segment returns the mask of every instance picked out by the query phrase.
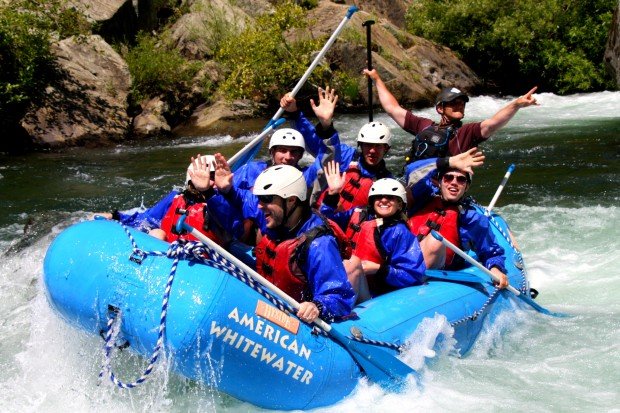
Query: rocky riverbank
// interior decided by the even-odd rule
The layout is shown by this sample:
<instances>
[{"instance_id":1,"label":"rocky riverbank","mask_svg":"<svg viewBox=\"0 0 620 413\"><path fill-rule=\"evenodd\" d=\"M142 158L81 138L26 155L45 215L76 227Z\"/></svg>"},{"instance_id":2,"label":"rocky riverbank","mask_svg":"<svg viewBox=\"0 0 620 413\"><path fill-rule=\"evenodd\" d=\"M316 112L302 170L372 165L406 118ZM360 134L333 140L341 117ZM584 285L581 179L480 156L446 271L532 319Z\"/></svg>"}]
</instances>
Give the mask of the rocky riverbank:
<instances>
[{"instance_id":1,"label":"rocky riverbank","mask_svg":"<svg viewBox=\"0 0 620 413\"><path fill-rule=\"evenodd\" d=\"M142 139L154 136L172 135L190 130L206 133L226 132L236 135L255 130L255 123L238 121L271 116L278 101L259 99L230 100L216 93L217 85L225 79L226 72L212 59L222 25L233 26L240 30L253 24L259 15L273 12L274 5L267 0L181 0L174 10L181 15L172 17L173 10L155 0L71 0L72 4L84 14L96 29L92 34L69 37L56 42L52 49L59 75L57 81L46 88L42 99L30 103L14 132L24 144L35 148L54 148L79 145L103 145L128 139ZM335 73L346 73L351 76L359 93L354 96L342 96L341 111L365 111L368 103L366 80L360 73L366 64L365 29L361 23L372 18L373 62L399 102L411 106L430 105L440 87L454 85L474 94L481 84L476 74L449 49L404 31L404 14L412 0L369 0L353 2L360 8L320 65ZM183 95L174 90L167 94L148 96L138 102L132 102L131 91L132 79L126 62L112 45L134 37L140 31L164 31L174 46L185 58L202 66ZM310 25L308 30L286 33L287 41L293 42L301 36L315 38L331 34L345 15L349 6L340 1L322 0L306 14ZM618 12L616 11L606 54L606 61L620 83ZM304 90L305 95L312 95L314 85L307 84ZM205 92L204 83L211 85L210 93Z\"/></svg>"}]
</instances>

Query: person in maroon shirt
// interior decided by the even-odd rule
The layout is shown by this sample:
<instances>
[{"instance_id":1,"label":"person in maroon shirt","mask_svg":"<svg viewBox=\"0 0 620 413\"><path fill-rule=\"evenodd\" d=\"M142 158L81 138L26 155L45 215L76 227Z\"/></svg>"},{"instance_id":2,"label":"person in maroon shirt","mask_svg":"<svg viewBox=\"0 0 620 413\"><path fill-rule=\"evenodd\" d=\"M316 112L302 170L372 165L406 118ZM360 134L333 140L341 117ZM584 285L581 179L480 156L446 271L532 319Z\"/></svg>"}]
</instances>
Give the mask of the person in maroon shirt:
<instances>
[{"instance_id":1,"label":"person in maroon shirt","mask_svg":"<svg viewBox=\"0 0 620 413\"><path fill-rule=\"evenodd\" d=\"M537 88L533 87L530 91L507 104L490 118L479 122L463 124L465 105L469 99L467 95L454 87L443 88L437 98L435 108L441 119L438 124L429 119L414 115L408 110L402 107L388 89L375 69L371 70L364 69L363 73L374 81L382 107L401 128L416 136L412 144L412 149L407 162L434 157L441 157L460 154L478 145L509 122L519 109L538 104L533 95Z\"/></svg>"}]
</instances>

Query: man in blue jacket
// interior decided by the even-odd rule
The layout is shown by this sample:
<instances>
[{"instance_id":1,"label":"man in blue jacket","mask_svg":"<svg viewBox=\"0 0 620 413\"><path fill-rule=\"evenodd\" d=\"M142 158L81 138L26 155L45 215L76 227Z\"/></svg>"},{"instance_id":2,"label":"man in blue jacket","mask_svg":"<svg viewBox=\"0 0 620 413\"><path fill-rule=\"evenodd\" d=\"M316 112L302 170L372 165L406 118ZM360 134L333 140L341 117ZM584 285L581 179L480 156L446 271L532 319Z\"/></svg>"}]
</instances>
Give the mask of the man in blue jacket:
<instances>
[{"instance_id":1,"label":"man in blue jacket","mask_svg":"<svg viewBox=\"0 0 620 413\"><path fill-rule=\"evenodd\" d=\"M509 284L506 275L504 250L497 242L490 228L490 222L488 217L480 213L473 208L471 198L466 199L465 195L471 183L471 177L469 173L453 168L438 170L439 194L431 199L424 207L414 213L409 220L410 227L413 233L418 236L427 268L450 269L457 269L463 266L463 260L445 247L443 243L428 235L431 230L436 230L454 244L465 250L473 250L483 265L496 275L501 280L498 286L503 289Z\"/></svg>"},{"instance_id":2,"label":"man in blue jacket","mask_svg":"<svg viewBox=\"0 0 620 413\"><path fill-rule=\"evenodd\" d=\"M355 301L355 294L347 276L339 250L339 245L330 226L325 219L311 211L307 197L307 184L301 171L291 165L278 165L269 167L258 176L251 192L236 188L232 183L232 176L223 155L216 154L217 167L215 177L216 186L230 207L225 213L240 215L242 208L254 208L255 221L259 228L255 250L257 271L285 292L301 303L297 316L309 323L319 317L326 320L332 320L349 314ZM206 182L198 184L202 187L207 187L208 174L204 173Z\"/></svg>"}]
</instances>

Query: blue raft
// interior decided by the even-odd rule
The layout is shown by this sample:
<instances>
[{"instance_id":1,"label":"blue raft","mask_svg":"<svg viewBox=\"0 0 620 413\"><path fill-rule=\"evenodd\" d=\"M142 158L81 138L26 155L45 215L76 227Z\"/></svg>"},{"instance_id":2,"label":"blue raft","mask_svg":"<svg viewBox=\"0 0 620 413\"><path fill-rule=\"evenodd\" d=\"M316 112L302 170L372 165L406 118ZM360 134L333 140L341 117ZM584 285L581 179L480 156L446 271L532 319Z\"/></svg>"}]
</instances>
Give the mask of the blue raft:
<instances>
[{"instance_id":1,"label":"blue raft","mask_svg":"<svg viewBox=\"0 0 620 413\"><path fill-rule=\"evenodd\" d=\"M236 398L264 408L289 410L314 408L336 403L351 393L364 373L346 350L341 345L278 308L257 291L221 269L195 260L181 259L178 263L166 308L164 347L173 360L174 369L188 378L204 382ZM49 247L44 264L44 278L50 304L69 322L95 334L107 331L107 319L120 311L120 336L138 353L149 356L157 344L164 291L170 277L173 258L165 255L143 255L140 251L167 251L170 245L140 232L126 229L113 221L95 220L74 225L62 232ZM428 284L399 290L376 298L355 307L356 317L334 324L344 334L354 331L363 338L389 344L396 347L405 343L423 319L443 314L454 328L454 337L461 355L467 353L480 333L485 318L509 307L511 293L497 290L489 283L475 282L474 274L487 278L472 267L458 272L430 271ZM528 295L529 289L520 253L513 246L507 234L507 224L493 213L492 227L500 244L506 251L506 265L511 285ZM396 350L388 347L386 351L397 354Z\"/></svg>"}]
</instances>

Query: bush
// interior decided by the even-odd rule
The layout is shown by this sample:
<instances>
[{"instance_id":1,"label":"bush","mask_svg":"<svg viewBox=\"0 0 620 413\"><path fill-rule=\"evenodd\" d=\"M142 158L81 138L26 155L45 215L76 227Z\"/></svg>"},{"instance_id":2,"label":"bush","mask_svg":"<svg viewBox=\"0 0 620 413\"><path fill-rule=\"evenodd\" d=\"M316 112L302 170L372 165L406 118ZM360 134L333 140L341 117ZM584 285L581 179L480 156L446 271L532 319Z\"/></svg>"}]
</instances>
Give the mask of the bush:
<instances>
[{"instance_id":1,"label":"bush","mask_svg":"<svg viewBox=\"0 0 620 413\"><path fill-rule=\"evenodd\" d=\"M224 41L216 55L216 59L230 72L227 78L220 86L220 90L230 99L248 98L260 101L269 98L276 98L285 92L286 87L302 76L312 58L312 53L320 49L322 45L322 39L306 39L288 43L283 36L289 29L301 29L307 27L305 12L301 7L288 0L278 5L274 14L259 17L253 27L247 28L236 37ZM321 77L321 69L317 68L313 74L314 79Z\"/></svg>"},{"instance_id":2,"label":"bush","mask_svg":"<svg viewBox=\"0 0 620 413\"><path fill-rule=\"evenodd\" d=\"M130 48L124 47L121 53L128 65L132 78L132 87L131 92L134 99L139 101L148 97L167 93L172 90L180 92L188 88L189 83L198 70L200 63L196 62L189 63L176 49L169 49L156 38L144 33L140 33L137 38L136 45Z\"/></svg>"},{"instance_id":3,"label":"bush","mask_svg":"<svg viewBox=\"0 0 620 413\"><path fill-rule=\"evenodd\" d=\"M507 93L522 93L534 84L562 93L600 90L610 86L610 79L606 77L603 59L605 45L616 0L524 0L516 2L500 2L493 0L420 0L411 6L406 16L408 27L411 32L450 47L480 76L489 84L495 84Z\"/></svg>"},{"instance_id":4,"label":"bush","mask_svg":"<svg viewBox=\"0 0 620 413\"><path fill-rule=\"evenodd\" d=\"M54 40L88 32L90 28L83 16L78 12L65 6L65 2L60 0L45 1L41 0L18 0L0 8L0 127L14 123L22 116L27 104L41 96L46 87L55 76L54 59L50 51L50 43Z\"/></svg>"}]
</instances>

